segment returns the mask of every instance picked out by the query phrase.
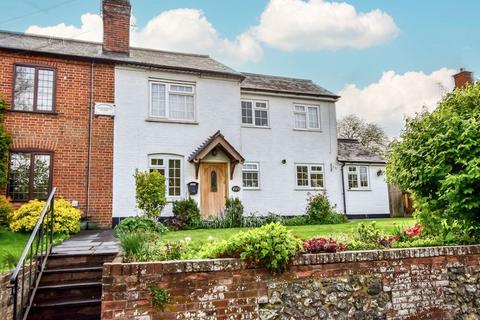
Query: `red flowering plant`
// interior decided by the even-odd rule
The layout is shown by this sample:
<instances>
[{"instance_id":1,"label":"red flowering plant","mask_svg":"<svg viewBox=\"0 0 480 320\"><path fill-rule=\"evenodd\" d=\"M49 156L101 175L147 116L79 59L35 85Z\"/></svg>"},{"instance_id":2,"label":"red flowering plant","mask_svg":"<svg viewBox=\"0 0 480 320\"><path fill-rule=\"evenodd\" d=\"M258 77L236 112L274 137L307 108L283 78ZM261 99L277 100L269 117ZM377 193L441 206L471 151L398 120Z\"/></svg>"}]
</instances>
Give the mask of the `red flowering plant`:
<instances>
[{"instance_id":1,"label":"red flowering plant","mask_svg":"<svg viewBox=\"0 0 480 320\"><path fill-rule=\"evenodd\" d=\"M346 250L346 244L338 243L334 240L321 237L316 237L311 239L303 241L304 253L332 253L344 251Z\"/></svg>"},{"instance_id":2,"label":"red flowering plant","mask_svg":"<svg viewBox=\"0 0 480 320\"><path fill-rule=\"evenodd\" d=\"M420 224L416 223L413 227L407 228L404 230L406 235L411 239L416 237L420 236L420 235L424 229Z\"/></svg>"}]
</instances>

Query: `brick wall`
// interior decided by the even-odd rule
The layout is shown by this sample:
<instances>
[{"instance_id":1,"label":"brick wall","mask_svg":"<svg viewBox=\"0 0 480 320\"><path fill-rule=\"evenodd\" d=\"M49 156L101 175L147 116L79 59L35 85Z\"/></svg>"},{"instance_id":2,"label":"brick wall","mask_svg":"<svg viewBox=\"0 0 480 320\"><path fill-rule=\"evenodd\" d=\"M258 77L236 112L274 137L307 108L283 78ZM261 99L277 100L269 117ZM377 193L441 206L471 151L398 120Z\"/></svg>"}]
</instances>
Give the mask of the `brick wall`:
<instances>
[{"instance_id":1,"label":"brick wall","mask_svg":"<svg viewBox=\"0 0 480 320\"><path fill-rule=\"evenodd\" d=\"M15 63L33 64L49 66L56 68L56 93L55 114L47 114L7 111L5 117L5 126L13 138L11 149L39 149L53 151L53 185L58 188L59 195L69 200L78 200L82 210L87 210L87 182L89 139L90 78L91 66L89 61L72 60L47 56L0 50L0 95L10 106L12 102L13 72ZM91 176L89 216L102 227L109 227L111 223L113 145L113 118L101 116L94 118L92 130ZM114 65L94 63L94 88L93 92L94 102L114 102Z\"/></svg>"},{"instance_id":2,"label":"brick wall","mask_svg":"<svg viewBox=\"0 0 480 320\"><path fill-rule=\"evenodd\" d=\"M10 281L10 273L2 273L4 274L0 274L0 318L6 320L12 319L13 308L9 303L11 295L11 291L7 286L9 285Z\"/></svg>"},{"instance_id":3,"label":"brick wall","mask_svg":"<svg viewBox=\"0 0 480 320\"><path fill-rule=\"evenodd\" d=\"M103 276L102 319L135 319L139 320L160 319L358 319L478 319L480 315L480 246L449 247L353 252L299 256L285 273L273 275L265 270L249 266L235 259L226 259L193 261L138 263L112 263L104 265ZM163 312L152 306L150 286L163 287L170 295L170 300Z\"/></svg>"}]
</instances>

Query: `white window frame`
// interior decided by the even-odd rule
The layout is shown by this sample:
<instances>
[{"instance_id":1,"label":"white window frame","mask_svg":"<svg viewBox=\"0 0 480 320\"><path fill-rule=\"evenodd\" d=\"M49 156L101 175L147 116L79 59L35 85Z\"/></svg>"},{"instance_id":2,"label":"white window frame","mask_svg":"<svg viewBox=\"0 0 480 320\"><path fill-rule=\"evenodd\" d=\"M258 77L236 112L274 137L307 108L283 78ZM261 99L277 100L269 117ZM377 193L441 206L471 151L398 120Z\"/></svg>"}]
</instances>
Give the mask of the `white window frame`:
<instances>
[{"instance_id":1,"label":"white window frame","mask_svg":"<svg viewBox=\"0 0 480 320\"><path fill-rule=\"evenodd\" d=\"M149 154L148 157L148 169L149 171L153 169L159 170L160 169L164 170L166 189L165 195L168 201L178 200L183 198L184 191L183 180L184 174L183 161L183 157L169 154ZM180 160L180 195L169 195L169 160ZM159 159L163 160L163 165L152 165L152 159Z\"/></svg>"},{"instance_id":2,"label":"white window frame","mask_svg":"<svg viewBox=\"0 0 480 320\"><path fill-rule=\"evenodd\" d=\"M242 126L246 127L265 128L270 128L270 113L269 104L267 100L261 100L245 99L241 99L241 120ZM252 123L244 123L243 120L243 112L242 103L244 102L248 102L252 104ZM255 111L257 110L266 111L267 113L267 124L266 126L262 125L256 125L255 122ZM257 107L257 103L265 104L266 108Z\"/></svg>"},{"instance_id":3,"label":"white window frame","mask_svg":"<svg viewBox=\"0 0 480 320\"><path fill-rule=\"evenodd\" d=\"M320 107L319 105L315 105L303 104L296 103L293 107L294 120L294 126L295 130L314 131L321 131L321 124ZM313 108L317 109L317 119L318 127L310 127L308 108ZM306 122L306 126L305 128L297 127L296 122L296 116L297 114L301 114L305 115ZM300 111L296 110L297 107L302 107L306 109L304 111Z\"/></svg>"},{"instance_id":4,"label":"white window frame","mask_svg":"<svg viewBox=\"0 0 480 320\"><path fill-rule=\"evenodd\" d=\"M371 190L370 183L370 173L369 166L363 165L347 165L346 168L346 178L347 182L348 190ZM350 187L350 181L349 176L353 174L351 173L350 172L350 168L356 168L356 169L355 173L358 187ZM360 168L366 168L367 186L361 186Z\"/></svg>"},{"instance_id":5,"label":"white window frame","mask_svg":"<svg viewBox=\"0 0 480 320\"><path fill-rule=\"evenodd\" d=\"M296 163L295 166L295 187L296 189L305 190L325 190L326 181L325 176L325 168L324 164L318 163ZM298 182L298 167L307 167L307 173L308 185L299 185ZM319 187L312 187L312 181L311 174L313 173L321 173L323 176L323 186ZM321 167L322 169L321 171L313 170L312 171L312 167Z\"/></svg>"},{"instance_id":6,"label":"white window frame","mask_svg":"<svg viewBox=\"0 0 480 320\"><path fill-rule=\"evenodd\" d=\"M175 82L163 81L149 80L149 110L148 112L149 118L175 122L196 122L197 113L196 108L196 89L194 84L189 83ZM193 99L193 119L189 119L173 118L170 117L170 94L173 94L187 96L191 96ZM152 102L152 89L153 85L165 85L165 116L153 115L152 110L153 105ZM173 86L181 86L188 87L192 88L192 92L175 91L170 88Z\"/></svg>"},{"instance_id":7,"label":"white window frame","mask_svg":"<svg viewBox=\"0 0 480 320\"><path fill-rule=\"evenodd\" d=\"M259 190L260 188L260 166L258 162L246 162L243 164L242 171L242 186L244 190ZM257 173L257 187L245 187L244 184L243 173L246 172L253 172ZM245 165L252 165L256 166L256 169L245 169Z\"/></svg>"}]
</instances>

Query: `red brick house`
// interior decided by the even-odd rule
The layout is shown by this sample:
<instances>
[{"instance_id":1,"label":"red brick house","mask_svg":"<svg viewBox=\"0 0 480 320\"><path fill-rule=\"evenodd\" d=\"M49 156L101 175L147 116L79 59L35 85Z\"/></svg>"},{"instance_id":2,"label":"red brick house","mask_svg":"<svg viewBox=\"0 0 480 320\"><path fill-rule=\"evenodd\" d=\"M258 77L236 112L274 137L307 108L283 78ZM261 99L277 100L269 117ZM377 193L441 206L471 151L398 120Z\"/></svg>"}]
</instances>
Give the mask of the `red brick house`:
<instances>
[{"instance_id":1,"label":"red brick house","mask_svg":"<svg viewBox=\"0 0 480 320\"><path fill-rule=\"evenodd\" d=\"M6 193L17 206L33 198L46 199L53 185L57 187L59 196L64 197L84 211L86 216L101 227L107 228L111 226L112 198L113 117L108 115L95 115L95 103L114 104L114 72L116 56L128 55L128 22L126 30L119 29L118 22L130 18L130 6L123 0L104 0L103 7L105 26L104 45L69 40L30 36L17 33L0 32L0 96L9 106L5 116L5 125L13 140L10 148L9 171ZM122 32L127 34L126 41L118 38Z\"/></svg>"}]
</instances>

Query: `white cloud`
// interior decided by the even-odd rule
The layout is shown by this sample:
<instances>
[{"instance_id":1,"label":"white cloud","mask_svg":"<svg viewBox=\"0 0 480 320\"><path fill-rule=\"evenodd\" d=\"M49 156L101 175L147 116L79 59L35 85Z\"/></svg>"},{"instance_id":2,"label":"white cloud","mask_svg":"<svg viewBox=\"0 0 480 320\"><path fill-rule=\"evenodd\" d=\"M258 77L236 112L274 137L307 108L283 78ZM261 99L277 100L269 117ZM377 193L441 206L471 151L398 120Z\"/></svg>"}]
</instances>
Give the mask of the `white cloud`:
<instances>
[{"instance_id":1,"label":"white cloud","mask_svg":"<svg viewBox=\"0 0 480 320\"><path fill-rule=\"evenodd\" d=\"M290 51L294 50L315 51L326 49L335 49L344 47L365 48L385 43L395 37L399 31L392 17L379 9L364 13L357 12L354 6L343 2L330 2L322 0L271 0L267 7L261 15L260 24L252 29L257 38L270 46Z\"/></svg>"},{"instance_id":2,"label":"white cloud","mask_svg":"<svg viewBox=\"0 0 480 320\"><path fill-rule=\"evenodd\" d=\"M221 37L216 30L201 11L194 9L176 9L163 12L148 22L144 28L136 28L131 31L131 45L133 46L156 49L209 54L221 60L235 65L247 62L256 62L261 59L263 52L257 41L248 33L241 34L233 41ZM43 27L37 26L30 26L25 32L30 33L92 41L102 41L103 28L102 19L99 15L87 13L81 16L81 26L66 25L62 23L54 26Z\"/></svg>"},{"instance_id":3,"label":"white cloud","mask_svg":"<svg viewBox=\"0 0 480 320\"><path fill-rule=\"evenodd\" d=\"M356 114L369 121L377 123L383 126L389 136L397 136L403 126L404 116L411 116L421 111L424 106L430 111L434 109L443 95L453 89L454 85L452 76L456 70L442 68L429 74L421 72L409 72L402 74L398 74L393 71L384 72L378 82L369 85L364 88L359 88L353 84L345 86L340 92L341 98L337 104L337 115L339 119L348 114Z\"/></svg>"}]
</instances>

